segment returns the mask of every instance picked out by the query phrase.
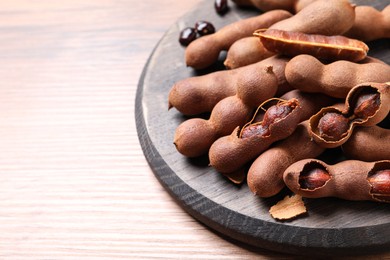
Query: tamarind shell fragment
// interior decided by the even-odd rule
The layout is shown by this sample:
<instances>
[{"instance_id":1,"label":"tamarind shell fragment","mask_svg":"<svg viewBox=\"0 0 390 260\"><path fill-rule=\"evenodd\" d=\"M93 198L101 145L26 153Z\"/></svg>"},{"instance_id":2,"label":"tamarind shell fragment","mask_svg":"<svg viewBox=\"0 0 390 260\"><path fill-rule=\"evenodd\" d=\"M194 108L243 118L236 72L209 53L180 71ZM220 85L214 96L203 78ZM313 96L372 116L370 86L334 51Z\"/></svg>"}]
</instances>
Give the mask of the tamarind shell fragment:
<instances>
[{"instance_id":1,"label":"tamarind shell fragment","mask_svg":"<svg viewBox=\"0 0 390 260\"><path fill-rule=\"evenodd\" d=\"M390 203L390 192L389 194L390 179L388 175L390 168L390 160L386 160L373 162L367 162L356 160L346 160L336 164L332 165L327 164L320 160L314 159L304 159L290 165L283 173L283 179L288 188L293 192L303 197L312 198L335 197L347 200L360 201L366 200ZM304 188L301 182L305 182L304 178L314 170L317 169L325 173L317 175L319 185L314 188ZM320 181L326 179L325 182ZM312 183L315 184L314 180Z\"/></svg>"},{"instance_id":2,"label":"tamarind shell fragment","mask_svg":"<svg viewBox=\"0 0 390 260\"><path fill-rule=\"evenodd\" d=\"M348 94L345 101L345 108L342 110L336 107L327 107L323 108L309 119L310 133L314 140L322 146L326 148L332 148L337 147L345 143L351 135L355 126L373 126L380 122L386 117L390 110L390 85L387 83L364 83L353 87ZM357 102L362 95L368 95L366 94L376 97L376 99L369 99L362 104ZM334 118L333 120L321 121L329 115ZM374 110L369 106L373 106L377 109ZM327 133L338 133L333 135ZM358 117L362 115L366 115L363 117ZM358 110L360 114L356 114Z\"/></svg>"},{"instance_id":3,"label":"tamarind shell fragment","mask_svg":"<svg viewBox=\"0 0 390 260\"><path fill-rule=\"evenodd\" d=\"M209 153L210 165L214 167L219 172L225 175L234 172L243 167L251 160L255 159L260 154L268 148L273 142L286 138L294 131L298 124L300 119L299 104L297 100L291 100L295 105L291 112L286 116L269 125L268 131L266 135L253 135L247 138L240 138L241 129L238 126L230 135L222 137L215 141L210 148Z\"/></svg>"},{"instance_id":4,"label":"tamarind shell fragment","mask_svg":"<svg viewBox=\"0 0 390 260\"><path fill-rule=\"evenodd\" d=\"M302 54L309 54L319 59L334 60L347 60L355 62L363 60L367 55L369 48L365 43L358 40L348 38L340 35L334 36L327 36L315 34L309 34L298 32L270 29L262 29L254 32L254 35L259 37L264 47L272 52L290 56L294 56Z\"/></svg>"}]
</instances>

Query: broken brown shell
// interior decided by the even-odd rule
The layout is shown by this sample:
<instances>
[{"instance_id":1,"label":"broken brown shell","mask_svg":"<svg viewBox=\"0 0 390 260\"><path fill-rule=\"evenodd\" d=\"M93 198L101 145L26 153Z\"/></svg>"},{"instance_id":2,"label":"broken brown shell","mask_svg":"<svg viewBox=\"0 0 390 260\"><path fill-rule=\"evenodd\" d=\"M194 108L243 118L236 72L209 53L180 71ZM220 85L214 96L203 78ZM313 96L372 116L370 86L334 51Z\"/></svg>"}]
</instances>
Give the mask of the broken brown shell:
<instances>
[{"instance_id":1,"label":"broken brown shell","mask_svg":"<svg viewBox=\"0 0 390 260\"><path fill-rule=\"evenodd\" d=\"M385 202L390 203L390 194L388 193L390 184L390 179L388 175L390 168L390 160L386 160L373 162L367 162L356 160L348 160L332 165L327 164L320 160L314 159L306 159L296 162L288 167L283 174L283 179L288 188L296 194L309 198L335 197L347 200L361 201L366 200ZM300 176L311 170L317 168L326 171L330 178L323 184L313 189L302 188L300 184ZM379 176L377 172L382 172Z\"/></svg>"},{"instance_id":2,"label":"broken brown shell","mask_svg":"<svg viewBox=\"0 0 390 260\"><path fill-rule=\"evenodd\" d=\"M314 34L306 34L301 32L297 32L271 29L261 29L254 32L254 35L259 37L263 45L268 51L289 56L296 56L302 54L308 54L320 59L324 59L333 61L338 60L346 60L356 62L363 60L367 55L369 48L364 42L338 35L336 36L329 36Z\"/></svg>"},{"instance_id":3,"label":"broken brown shell","mask_svg":"<svg viewBox=\"0 0 390 260\"><path fill-rule=\"evenodd\" d=\"M309 121L310 133L312 137L317 143L326 148L332 148L337 147L345 143L351 135L355 126L372 126L382 121L387 115L390 109L390 83L369 83L360 84L351 89L346 98L344 110L333 106L321 109L318 113L312 116ZM357 108L359 97L368 94L377 96L377 100L372 99L368 101L375 103L375 110L371 109L367 102ZM340 117L334 116L334 120L328 120L327 123L333 123L335 126L324 124L322 122L323 118L329 114L340 115ZM332 133L338 133L335 135L329 135L324 130L324 125L331 130ZM347 127L344 126L345 121L340 119L341 117L349 119ZM365 114L367 115L363 117L358 117ZM346 131L340 132L342 129Z\"/></svg>"}]
</instances>

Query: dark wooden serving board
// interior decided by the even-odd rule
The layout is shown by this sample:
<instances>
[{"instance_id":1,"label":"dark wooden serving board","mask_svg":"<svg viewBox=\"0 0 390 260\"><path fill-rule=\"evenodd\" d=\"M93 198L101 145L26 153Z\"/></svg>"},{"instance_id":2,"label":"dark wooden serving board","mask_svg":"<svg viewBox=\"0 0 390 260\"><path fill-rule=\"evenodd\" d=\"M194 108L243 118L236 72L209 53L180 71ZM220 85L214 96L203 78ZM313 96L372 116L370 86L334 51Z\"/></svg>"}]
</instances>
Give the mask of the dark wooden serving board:
<instances>
[{"instance_id":1,"label":"dark wooden serving board","mask_svg":"<svg viewBox=\"0 0 390 260\"><path fill-rule=\"evenodd\" d=\"M264 200L253 195L246 184L239 186L233 184L209 166L207 158L188 159L177 152L173 144L173 138L176 127L182 122L187 119L174 109L168 110L168 94L171 87L178 80L208 72L217 69L224 69L219 64L207 71L198 72L186 67L184 61L184 49L178 42L179 31L187 26L192 26L197 20L207 20L212 22L217 29L231 22L257 14L255 10L238 10L232 3L229 13L222 17L217 15L214 10L212 1L206 1L172 25L158 44L145 67L139 83L136 101L136 120L139 138L145 155L156 176L166 189L189 214L213 229L229 237L255 246L288 253L309 255L363 254L390 250L390 205L371 202L351 202L332 198L311 200L305 198L308 214L290 221L282 222L274 220L268 212L270 207L282 198L282 194ZM388 39L370 44L370 55L390 63L390 43ZM389 3L385 1L360 1L360 3L369 3L381 9Z\"/></svg>"}]
</instances>

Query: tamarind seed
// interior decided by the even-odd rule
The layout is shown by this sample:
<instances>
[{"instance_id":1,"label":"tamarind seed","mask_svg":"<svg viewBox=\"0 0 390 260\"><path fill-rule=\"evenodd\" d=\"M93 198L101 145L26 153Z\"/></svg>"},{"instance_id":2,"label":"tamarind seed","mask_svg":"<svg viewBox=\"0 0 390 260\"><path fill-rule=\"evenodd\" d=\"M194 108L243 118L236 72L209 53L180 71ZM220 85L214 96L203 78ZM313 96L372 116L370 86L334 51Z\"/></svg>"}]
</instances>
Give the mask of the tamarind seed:
<instances>
[{"instance_id":1,"label":"tamarind seed","mask_svg":"<svg viewBox=\"0 0 390 260\"><path fill-rule=\"evenodd\" d=\"M229 8L228 5L228 1L226 0L215 0L214 5L216 11L219 15L223 15L226 14Z\"/></svg>"},{"instance_id":2,"label":"tamarind seed","mask_svg":"<svg viewBox=\"0 0 390 260\"><path fill-rule=\"evenodd\" d=\"M197 21L195 24L195 29L197 33L201 36L202 36L210 34L215 33L215 28L210 22L204 21Z\"/></svg>"},{"instance_id":3,"label":"tamarind seed","mask_svg":"<svg viewBox=\"0 0 390 260\"><path fill-rule=\"evenodd\" d=\"M378 93L367 93L359 96L359 97L356 101L356 105L354 111L355 116L359 117L357 118L365 119L375 114L375 112L379 109L380 103L380 94Z\"/></svg>"},{"instance_id":4,"label":"tamarind seed","mask_svg":"<svg viewBox=\"0 0 390 260\"><path fill-rule=\"evenodd\" d=\"M324 114L319 121L318 126L319 133L322 138L326 138L328 140L337 140L341 139L344 134L347 133L349 126L349 119L344 116L344 115L334 112L330 112Z\"/></svg>"},{"instance_id":5,"label":"tamarind seed","mask_svg":"<svg viewBox=\"0 0 390 260\"><path fill-rule=\"evenodd\" d=\"M386 170L381 170L376 172L370 176L368 177L368 181L372 187L371 192L373 194L390 196L390 169L384 169Z\"/></svg>"},{"instance_id":6,"label":"tamarind seed","mask_svg":"<svg viewBox=\"0 0 390 260\"><path fill-rule=\"evenodd\" d=\"M180 33L179 40L180 44L184 46L188 46L191 42L195 40L197 36L196 31L195 29L191 27L186 27L188 28L184 28Z\"/></svg>"},{"instance_id":7,"label":"tamarind seed","mask_svg":"<svg viewBox=\"0 0 390 260\"><path fill-rule=\"evenodd\" d=\"M306 189L313 190L317 188L321 187L330 179L330 175L329 174L325 169L319 168L311 168L311 169L307 171L303 171L299 176L299 184L302 189Z\"/></svg>"}]
</instances>

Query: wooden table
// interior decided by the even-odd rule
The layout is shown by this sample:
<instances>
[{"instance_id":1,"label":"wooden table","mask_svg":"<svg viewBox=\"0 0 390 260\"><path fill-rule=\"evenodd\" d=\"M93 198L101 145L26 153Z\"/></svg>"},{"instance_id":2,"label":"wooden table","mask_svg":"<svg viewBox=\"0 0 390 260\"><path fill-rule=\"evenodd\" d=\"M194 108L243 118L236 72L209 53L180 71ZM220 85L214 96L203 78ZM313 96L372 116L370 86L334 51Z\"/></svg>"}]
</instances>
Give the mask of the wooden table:
<instances>
[{"instance_id":1,"label":"wooden table","mask_svg":"<svg viewBox=\"0 0 390 260\"><path fill-rule=\"evenodd\" d=\"M200 0L175 1L171 0L154 1L74 0L63 1L41 0L14 0L0 2L0 130L0 259L7 259L78 259L86 257L101 259L123 258L127 259L144 258L240 259L270 257L288 258L286 255L250 247L233 241L215 233L196 221L177 205L155 178L144 157L138 141L134 116L135 95L140 74L154 46L173 22L196 5Z\"/></svg>"}]
</instances>

